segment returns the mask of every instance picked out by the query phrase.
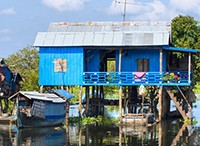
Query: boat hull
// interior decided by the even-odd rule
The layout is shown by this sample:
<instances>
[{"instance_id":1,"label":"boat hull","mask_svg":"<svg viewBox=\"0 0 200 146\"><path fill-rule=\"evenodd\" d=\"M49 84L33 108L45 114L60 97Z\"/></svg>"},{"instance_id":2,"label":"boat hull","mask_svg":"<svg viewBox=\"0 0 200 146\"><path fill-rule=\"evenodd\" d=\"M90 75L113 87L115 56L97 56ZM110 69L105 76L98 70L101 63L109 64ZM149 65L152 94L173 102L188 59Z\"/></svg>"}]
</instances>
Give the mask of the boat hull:
<instances>
[{"instance_id":1,"label":"boat hull","mask_svg":"<svg viewBox=\"0 0 200 146\"><path fill-rule=\"evenodd\" d=\"M17 125L19 128L38 127L42 127L53 126L60 125L65 123L65 118L66 114L57 116L52 116L49 118L50 117L45 117L45 119L36 117L27 117L25 114L21 113L20 116L17 117Z\"/></svg>"}]
</instances>

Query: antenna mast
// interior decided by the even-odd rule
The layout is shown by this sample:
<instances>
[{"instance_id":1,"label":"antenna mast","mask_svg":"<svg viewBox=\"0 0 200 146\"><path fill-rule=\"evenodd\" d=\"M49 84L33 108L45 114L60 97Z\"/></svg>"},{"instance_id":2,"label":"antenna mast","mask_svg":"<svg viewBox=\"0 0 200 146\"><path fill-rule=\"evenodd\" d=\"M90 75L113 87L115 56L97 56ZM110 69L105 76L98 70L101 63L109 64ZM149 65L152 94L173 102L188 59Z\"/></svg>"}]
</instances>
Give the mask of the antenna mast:
<instances>
[{"instance_id":1,"label":"antenna mast","mask_svg":"<svg viewBox=\"0 0 200 146\"><path fill-rule=\"evenodd\" d=\"M116 0L115 0L115 4L118 4L116 3L120 4L124 4L123 12L122 17L123 15L123 21L126 21L126 14L127 4L133 5L137 5L144 6L146 5L144 4L137 3L127 2L127 0L124 1L124 2Z\"/></svg>"},{"instance_id":2,"label":"antenna mast","mask_svg":"<svg viewBox=\"0 0 200 146\"><path fill-rule=\"evenodd\" d=\"M124 10L123 17L123 21L126 21L126 10L127 0L125 0L124 5Z\"/></svg>"}]
</instances>

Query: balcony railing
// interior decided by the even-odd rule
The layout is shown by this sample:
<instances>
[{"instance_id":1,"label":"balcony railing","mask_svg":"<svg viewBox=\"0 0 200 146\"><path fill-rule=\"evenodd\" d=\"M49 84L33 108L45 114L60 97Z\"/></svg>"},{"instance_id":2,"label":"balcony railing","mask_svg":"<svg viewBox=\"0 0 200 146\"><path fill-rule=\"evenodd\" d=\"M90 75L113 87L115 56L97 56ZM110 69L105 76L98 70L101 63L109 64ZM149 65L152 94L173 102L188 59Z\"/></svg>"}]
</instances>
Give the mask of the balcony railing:
<instances>
[{"instance_id":1,"label":"balcony railing","mask_svg":"<svg viewBox=\"0 0 200 146\"><path fill-rule=\"evenodd\" d=\"M187 70L182 72L137 72L84 72L83 75L83 85L184 85L190 85L190 81L188 79L188 74Z\"/></svg>"}]
</instances>

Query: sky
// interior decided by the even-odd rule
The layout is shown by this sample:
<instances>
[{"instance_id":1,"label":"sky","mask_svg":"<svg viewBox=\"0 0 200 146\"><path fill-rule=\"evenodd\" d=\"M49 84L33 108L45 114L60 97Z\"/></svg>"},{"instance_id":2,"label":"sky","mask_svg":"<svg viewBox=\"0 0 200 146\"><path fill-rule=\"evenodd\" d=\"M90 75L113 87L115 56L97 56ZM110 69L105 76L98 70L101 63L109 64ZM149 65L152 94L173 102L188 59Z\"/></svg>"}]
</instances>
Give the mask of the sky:
<instances>
[{"instance_id":1,"label":"sky","mask_svg":"<svg viewBox=\"0 0 200 146\"><path fill-rule=\"evenodd\" d=\"M123 21L124 8L124 4L125 0L4 0L0 0L0 57L6 58L24 48L32 46L34 42L37 32L47 32L48 26L51 22L77 22L100 21ZM126 0L127 1L125 17L126 21L165 21L170 23L172 19L179 15L190 16L194 17L195 20L200 21L200 0Z\"/></svg>"}]
</instances>

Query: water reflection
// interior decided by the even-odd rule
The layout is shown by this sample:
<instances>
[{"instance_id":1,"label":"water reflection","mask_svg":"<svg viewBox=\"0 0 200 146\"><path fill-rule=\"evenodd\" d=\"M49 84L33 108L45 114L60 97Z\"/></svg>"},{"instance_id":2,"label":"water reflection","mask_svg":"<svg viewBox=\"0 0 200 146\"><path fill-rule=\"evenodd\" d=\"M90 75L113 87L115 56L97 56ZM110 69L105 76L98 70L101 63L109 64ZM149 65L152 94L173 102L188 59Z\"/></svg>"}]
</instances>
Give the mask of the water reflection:
<instances>
[{"instance_id":1,"label":"water reflection","mask_svg":"<svg viewBox=\"0 0 200 146\"><path fill-rule=\"evenodd\" d=\"M170 120L161 122L152 126L145 127L123 126L115 125L109 126L101 125L93 126L95 125L83 126L78 125L80 124L66 126L54 127L23 129L18 130L15 126L4 125L0 125L0 145L4 146L103 146L101 145L108 146L130 146L134 145L141 146L145 145L150 146L200 146L200 123L199 123L194 127L183 123L178 120ZM197 107L193 109L195 118L200 122L198 114L199 112L198 107L200 103L199 101L195 106ZM77 110L75 106L73 110Z\"/></svg>"},{"instance_id":2,"label":"water reflection","mask_svg":"<svg viewBox=\"0 0 200 146\"><path fill-rule=\"evenodd\" d=\"M166 146L173 145L171 146L179 145L183 146L185 145L190 146L199 145L198 141L199 139L198 135L199 131L198 130L189 135L188 126L189 125L176 121L167 121L148 127L121 126L112 126L108 127L104 126L95 126L77 127L77 133L72 137L76 136L76 140L75 141L70 138L70 145L88 146L92 145L98 146L107 145L112 146L117 145L122 146L127 145L125 146L134 145L140 145L157 146L155 145L162 146Z\"/></svg>"},{"instance_id":3,"label":"water reflection","mask_svg":"<svg viewBox=\"0 0 200 146\"><path fill-rule=\"evenodd\" d=\"M0 145L5 146L55 146L60 145L60 146L64 145L68 145L69 141L69 137L68 139L66 132L66 129L62 127L53 127L39 128L35 128L17 129L16 126L1 125L0 132Z\"/></svg>"},{"instance_id":4,"label":"water reflection","mask_svg":"<svg viewBox=\"0 0 200 146\"><path fill-rule=\"evenodd\" d=\"M148 127L120 126L101 126L103 125L96 126L92 125L88 126L72 125L67 126L67 128L63 127L64 126L59 127L37 128L26 129L22 129L18 130L15 126L10 126L0 125L0 145L13 146L65 146L69 146L103 146L101 145L110 146L118 145L120 146L139 145L157 146L174 146L178 145L185 146L191 146L200 145L199 138L200 131L197 127L192 133L188 132L191 127L177 120L175 121L165 121Z\"/></svg>"}]
</instances>

